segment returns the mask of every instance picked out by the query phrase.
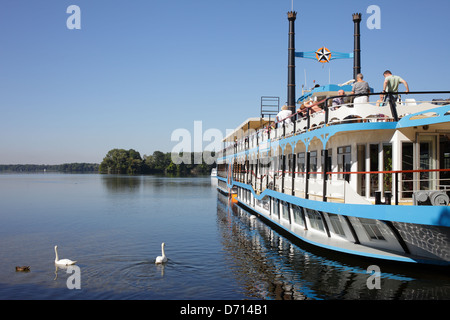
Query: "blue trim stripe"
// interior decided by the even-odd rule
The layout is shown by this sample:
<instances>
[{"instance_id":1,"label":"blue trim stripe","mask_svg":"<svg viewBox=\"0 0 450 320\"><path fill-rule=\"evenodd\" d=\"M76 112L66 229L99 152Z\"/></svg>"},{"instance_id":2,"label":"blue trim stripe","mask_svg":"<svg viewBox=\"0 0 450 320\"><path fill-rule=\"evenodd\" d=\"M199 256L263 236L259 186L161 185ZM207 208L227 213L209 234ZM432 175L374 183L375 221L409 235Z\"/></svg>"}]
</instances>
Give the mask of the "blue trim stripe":
<instances>
[{"instance_id":1,"label":"blue trim stripe","mask_svg":"<svg viewBox=\"0 0 450 320\"><path fill-rule=\"evenodd\" d=\"M446 227L450 227L450 207L446 206L430 206L394 205L373 205L351 204L327 202L305 199L282 193L269 189L264 190L261 194L257 195L252 186L239 182L233 181L231 185L227 184L229 188L237 186L251 191L253 195L256 199L260 200L267 196L275 198L306 208L320 211L348 216L372 219L383 220L407 223L429 225ZM226 179L218 177L218 179L226 182Z\"/></svg>"},{"instance_id":2,"label":"blue trim stripe","mask_svg":"<svg viewBox=\"0 0 450 320\"><path fill-rule=\"evenodd\" d=\"M352 250L333 246L324 244L317 242L312 241L293 232L289 229L284 226L260 213L264 217L269 220L274 224L298 238L305 242L310 244L316 246L330 250L346 253L347 254L363 256L371 258L403 262L414 263L430 264L437 265L441 265L445 266L450 265L450 262L446 261L415 259L399 256L376 254L365 252ZM243 205L253 211L259 212L238 199L239 203Z\"/></svg>"},{"instance_id":3,"label":"blue trim stripe","mask_svg":"<svg viewBox=\"0 0 450 320\"><path fill-rule=\"evenodd\" d=\"M432 109L408 115L399 120L396 129L414 126L421 126L434 124L446 122L450 122L450 105L446 105ZM410 119L416 116L423 114L428 114L430 113L436 113L436 116L432 117L428 117L420 119Z\"/></svg>"},{"instance_id":4,"label":"blue trim stripe","mask_svg":"<svg viewBox=\"0 0 450 320\"><path fill-rule=\"evenodd\" d=\"M352 53L346 53L333 51L329 51L331 52L331 56L330 61L332 60L339 59L350 59L354 57L354 54ZM308 51L304 52L295 52L295 57L300 58L304 58L317 60L316 55L316 51Z\"/></svg>"}]
</instances>

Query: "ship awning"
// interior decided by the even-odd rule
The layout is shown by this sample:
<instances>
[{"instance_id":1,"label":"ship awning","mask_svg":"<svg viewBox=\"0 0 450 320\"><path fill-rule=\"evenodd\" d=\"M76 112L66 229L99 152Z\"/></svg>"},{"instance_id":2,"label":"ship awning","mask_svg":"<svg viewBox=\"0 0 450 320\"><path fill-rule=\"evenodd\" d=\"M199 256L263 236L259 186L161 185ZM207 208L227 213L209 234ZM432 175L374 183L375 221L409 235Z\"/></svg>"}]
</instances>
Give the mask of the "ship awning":
<instances>
[{"instance_id":1,"label":"ship awning","mask_svg":"<svg viewBox=\"0 0 450 320\"><path fill-rule=\"evenodd\" d=\"M268 125L270 121L274 121L274 119L270 120L266 118L249 118L240 125L233 131L228 134L223 140L225 142L231 142L242 138L243 137L248 135L248 131L250 131L250 130L254 132Z\"/></svg>"}]
</instances>

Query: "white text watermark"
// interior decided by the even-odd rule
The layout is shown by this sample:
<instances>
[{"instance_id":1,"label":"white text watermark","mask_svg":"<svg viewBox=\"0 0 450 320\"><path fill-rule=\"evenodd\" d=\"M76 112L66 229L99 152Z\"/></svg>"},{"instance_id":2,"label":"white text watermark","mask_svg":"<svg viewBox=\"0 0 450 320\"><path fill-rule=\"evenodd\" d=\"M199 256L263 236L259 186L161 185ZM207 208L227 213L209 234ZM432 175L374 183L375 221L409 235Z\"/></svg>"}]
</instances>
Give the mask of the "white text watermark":
<instances>
[{"instance_id":1,"label":"white text watermark","mask_svg":"<svg viewBox=\"0 0 450 320\"><path fill-rule=\"evenodd\" d=\"M367 269L366 273L370 274L366 282L367 288L370 290L377 289L381 289L381 272L379 266L375 265L370 265Z\"/></svg>"},{"instance_id":2,"label":"white text watermark","mask_svg":"<svg viewBox=\"0 0 450 320\"><path fill-rule=\"evenodd\" d=\"M77 29L77 30L81 29L81 10L79 6L75 5L69 5L71 6L67 7L66 13L71 14L67 19L66 21L66 25L69 30Z\"/></svg>"},{"instance_id":3,"label":"white text watermark","mask_svg":"<svg viewBox=\"0 0 450 320\"><path fill-rule=\"evenodd\" d=\"M67 279L66 284L67 288L71 290L76 289L81 289L81 268L75 265L72 265L67 267L66 273L71 274Z\"/></svg>"},{"instance_id":4,"label":"white text watermark","mask_svg":"<svg viewBox=\"0 0 450 320\"><path fill-rule=\"evenodd\" d=\"M81 30L81 8L77 5L71 5L66 8L66 13L71 15L66 19L66 27L70 30ZM367 7L366 13L371 14L368 18L366 22L367 28L371 30L376 29L381 29L381 8L377 5L371 5Z\"/></svg>"}]
</instances>

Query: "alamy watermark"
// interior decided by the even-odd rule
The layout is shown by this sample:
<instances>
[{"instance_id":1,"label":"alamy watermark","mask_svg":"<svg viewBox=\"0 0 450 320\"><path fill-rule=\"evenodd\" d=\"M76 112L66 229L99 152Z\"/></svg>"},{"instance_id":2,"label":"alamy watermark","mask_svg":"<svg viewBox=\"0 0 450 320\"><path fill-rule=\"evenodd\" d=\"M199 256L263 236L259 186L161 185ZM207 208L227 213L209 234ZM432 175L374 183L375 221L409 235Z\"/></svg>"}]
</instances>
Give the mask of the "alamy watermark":
<instances>
[{"instance_id":1,"label":"alamy watermark","mask_svg":"<svg viewBox=\"0 0 450 320\"><path fill-rule=\"evenodd\" d=\"M223 132L218 129L210 128L203 132L203 121L194 121L193 135L188 129L182 128L177 129L172 132L171 139L172 142L179 142L172 148L171 155L173 164L182 164L180 163L189 164L201 164L204 162L209 165L214 163L216 158L215 156L222 148L222 142L224 138ZM235 130L226 129L227 135ZM190 153L195 152L194 159L192 159ZM208 145L204 146L204 142L208 142Z\"/></svg>"},{"instance_id":2,"label":"alamy watermark","mask_svg":"<svg viewBox=\"0 0 450 320\"><path fill-rule=\"evenodd\" d=\"M71 5L67 7L66 13L71 14L67 19L66 21L66 25L69 30L77 29L81 29L81 10L79 6L75 5Z\"/></svg>"},{"instance_id":3,"label":"alamy watermark","mask_svg":"<svg viewBox=\"0 0 450 320\"><path fill-rule=\"evenodd\" d=\"M66 27L70 30L81 30L81 8L77 5L71 5L66 8L66 13L71 15L66 19ZM377 5L371 5L367 7L366 13L371 14L368 18L366 22L367 28L371 30L376 29L381 29L381 8Z\"/></svg>"},{"instance_id":4,"label":"alamy watermark","mask_svg":"<svg viewBox=\"0 0 450 320\"><path fill-rule=\"evenodd\" d=\"M79 290L81 289L81 270L79 266L75 265L72 265L68 266L56 266L55 275L56 275L54 279L55 281L58 277L58 268L62 268L65 269L67 274L71 274L69 275L66 281L66 287L70 290L76 289Z\"/></svg>"},{"instance_id":5,"label":"alamy watermark","mask_svg":"<svg viewBox=\"0 0 450 320\"><path fill-rule=\"evenodd\" d=\"M262 134L265 129L256 130L252 128L245 130L241 129L237 130L231 129L226 129L224 134L221 130L214 128L204 130L202 121L194 121L194 126L193 131L183 128L176 129L171 133L171 142L179 142L171 149L171 156L173 164L202 164L203 162L209 165L215 162L219 152L223 151L219 157L232 156L235 152L235 147L241 146L246 143L249 144L251 139L257 139L256 136L258 135L260 150L267 142L267 136L265 142ZM277 155L279 149L276 149L272 155L273 156ZM190 153L194 153L193 160ZM256 162L256 159L249 162L251 163ZM270 162L270 159L264 159L266 160Z\"/></svg>"},{"instance_id":6,"label":"alamy watermark","mask_svg":"<svg viewBox=\"0 0 450 320\"><path fill-rule=\"evenodd\" d=\"M378 265L370 265L367 269L366 273L370 274L366 282L367 288L371 290L376 289L381 289L381 271Z\"/></svg>"},{"instance_id":7,"label":"alamy watermark","mask_svg":"<svg viewBox=\"0 0 450 320\"><path fill-rule=\"evenodd\" d=\"M381 10L379 6L375 5L370 5L365 12L372 15L368 17L366 24L367 28L371 30L376 29L381 29Z\"/></svg>"}]
</instances>

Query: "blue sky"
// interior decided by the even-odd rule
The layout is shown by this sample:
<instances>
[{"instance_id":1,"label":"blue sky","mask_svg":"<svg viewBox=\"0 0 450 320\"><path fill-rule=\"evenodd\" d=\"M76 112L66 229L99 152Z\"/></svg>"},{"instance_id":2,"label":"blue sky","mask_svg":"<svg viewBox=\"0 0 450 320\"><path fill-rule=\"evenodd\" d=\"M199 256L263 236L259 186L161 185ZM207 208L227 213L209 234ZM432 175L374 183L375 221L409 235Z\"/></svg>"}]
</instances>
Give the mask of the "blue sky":
<instances>
[{"instance_id":1,"label":"blue sky","mask_svg":"<svg viewBox=\"0 0 450 320\"><path fill-rule=\"evenodd\" d=\"M213 128L223 131L234 128L247 118L259 116L260 96L279 96L283 104L286 100L288 23L286 14L291 8L291 0L172 0L69 0L2 0L0 4L0 163L59 164L69 162L100 162L109 150L115 148L134 149L147 156L157 150L168 152L178 143L171 140L171 133L180 127L194 133L194 121L202 121L202 131ZM293 6L298 13L296 23L296 51L312 51L324 46L333 51L353 52L353 30L352 13L361 11L362 74L375 90L381 90L384 70L389 69L407 80L411 90L450 90L450 77L448 55L450 51L448 14L450 7L449 0L407 1L362 0L340 1L296 1ZM353 60L335 60L325 66L313 60L296 59L297 97L306 76L307 86L311 86L313 80L320 84L335 83L343 83L352 77ZM65 11L72 4L81 8L81 30L68 30L66 22L70 15ZM381 29L368 30L366 23L370 14L365 12L369 5L378 5L381 11Z\"/></svg>"}]
</instances>

